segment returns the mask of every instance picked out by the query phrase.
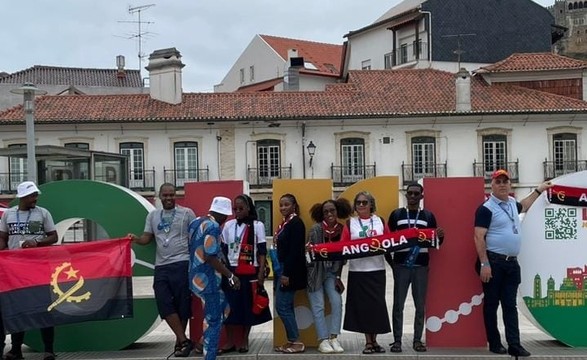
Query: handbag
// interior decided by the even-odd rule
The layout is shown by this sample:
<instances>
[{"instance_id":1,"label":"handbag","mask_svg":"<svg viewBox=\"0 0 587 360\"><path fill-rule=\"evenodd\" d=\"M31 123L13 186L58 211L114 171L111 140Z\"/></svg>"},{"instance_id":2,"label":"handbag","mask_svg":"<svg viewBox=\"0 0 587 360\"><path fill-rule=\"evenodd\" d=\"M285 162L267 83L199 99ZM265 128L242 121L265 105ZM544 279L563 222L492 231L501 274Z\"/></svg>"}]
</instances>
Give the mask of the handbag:
<instances>
[{"instance_id":1,"label":"handbag","mask_svg":"<svg viewBox=\"0 0 587 360\"><path fill-rule=\"evenodd\" d=\"M251 282L253 298L252 305L252 310L253 314L258 315L262 313L269 305L269 298L268 294L263 285L259 285L257 281Z\"/></svg>"},{"instance_id":2,"label":"handbag","mask_svg":"<svg viewBox=\"0 0 587 360\"><path fill-rule=\"evenodd\" d=\"M253 252L252 250L252 246L247 244L241 244L241 247L238 259L237 267L235 269L235 274L240 275L252 275L256 274L256 269L252 261L252 256Z\"/></svg>"},{"instance_id":3,"label":"handbag","mask_svg":"<svg viewBox=\"0 0 587 360\"><path fill-rule=\"evenodd\" d=\"M254 241L249 240L249 226L247 225L243 234L242 235L243 241L240 246L240 249L237 262L237 266L235 269L235 274L240 275L252 275L256 274L256 270L253 259L254 253Z\"/></svg>"}]
</instances>

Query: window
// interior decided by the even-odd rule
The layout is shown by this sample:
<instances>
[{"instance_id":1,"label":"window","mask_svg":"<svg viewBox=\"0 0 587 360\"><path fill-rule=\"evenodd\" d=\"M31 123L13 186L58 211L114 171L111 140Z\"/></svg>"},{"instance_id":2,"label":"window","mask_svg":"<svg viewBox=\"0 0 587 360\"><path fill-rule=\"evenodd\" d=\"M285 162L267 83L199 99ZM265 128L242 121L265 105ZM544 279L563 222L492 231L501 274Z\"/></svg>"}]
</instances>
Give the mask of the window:
<instances>
[{"instance_id":1,"label":"window","mask_svg":"<svg viewBox=\"0 0 587 360\"><path fill-rule=\"evenodd\" d=\"M120 144L120 153L128 156L129 172L130 172L129 183L129 188L142 188L144 183L144 147L143 143L135 142L125 142Z\"/></svg>"},{"instance_id":2,"label":"window","mask_svg":"<svg viewBox=\"0 0 587 360\"><path fill-rule=\"evenodd\" d=\"M400 49L400 64L403 64L408 62L408 49L407 44L401 44Z\"/></svg>"},{"instance_id":3,"label":"window","mask_svg":"<svg viewBox=\"0 0 587 360\"><path fill-rule=\"evenodd\" d=\"M507 164L507 140L505 135L486 135L482 137L482 143L483 159L485 176L490 177L492 172L498 169L508 169Z\"/></svg>"},{"instance_id":4,"label":"window","mask_svg":"<svg viewBox=\"0 0 587 360\"><path fill-rule=\"evenodd\" d=\"M392 58L393 60L393 52L391 52L384 55L384 69L391 69L393 65Z\"/></svg>"},{"instance_id":5,"label":"window","mask_svg":"<svg viewBox=\"0 0 587 360\"><path fill-rule=\"evenodd\" d=\"M89 150L89 143L75 142L71 142L73 143L66 143L65 142L64 147L68 148L72 148L85 150Z\"/></svg>"},{"instance_id":6,"label":"window","mask_svg":"<svg viewBox=\"0 0 587 360\"><path fill-rule=\"evenodd\" d=\"M434 177L436 172L435 169L435 138L430 136L420 136L412 138L412 160L414 176L415 179L426 177Z\"/></svg>"},{"instance_id":7,"label":"window","mask_svg":"<svg viewBox=\"0 0 587 360\"><path fill-rule=\"evenodd\" d=\"M553 134L553 155L555 176L559 176L565 174L575 172L577 171L577 135L570 133Z\"/></svg>"},{"instance_id":8,"label":"window","mask_svg":"<svg viewBox=\"0 0 587 360\"><path fill-rule=\"evenodd\" d=\"M240 74L240 84L243 84L245 81L245 73L244 68L241 68L239 72Z\"/></svg>"},{"instance_id":9,"label":"window","mask_svg":"<svg viewBox=\"0 0 587 360\"><path fill-rule=\"evenodd\" d=\"M250 75L249 73L250 77L250 82L254 82L255 78L254 65L252 65L252 67L251 65L249 69Z\"/></svg>"},{"instance_id":10,"label":"window","mask_svg":"<svg viewBox=\"0 0 587 360\"><path fill-rule=\"evenodd\" d=\"M197 142L191 142L188 141L184 142L174 142L174 162L176 185L177 186L182 188L187 181L199 181L198 166L198 146Z\"/></svg>"},{"instance_id":11,"label":"window","mask_svg":"<svg viewBox=\"0 0 587 360\"><path fill-rule=\"evenodd\" d=\"M341 140L341 148L342 182L347 183L353 183L365 178L365 141L361 138L345 138Z\"/></svg>"},{"instance_id":12,"label":"window","mask_svg":"<svg viewBox=\"0 0 587 360\"><path fill-rule=\"evenodd\" d=\"M371 68L371 60L369 59L361 62L361 69L364 70L370 70Z\"/></svg>"},{"instance_id":13,"label":"window","mask_svg":"<svg viewBox=\"0 0 587 360\"><path fill-rule=\"evenodd\" d=\"M279 140L266 139L268 140L263 140L257 141L257 156L259 184L271 184L271 179L280 177L280 144Z\"/></svg>"},{"instance_id":14,"label":"window","mask_svg":"<svg viewBox=\"0 0 587 360\"><path fill-rule=\"evenodd\" d=\"M16 189L19 184L26 179L27 169L27 158L25 157L22 158L18 157L9 157L10 189ZM7 146L9 148L26 148L26 144L12 144Z\"/></svg>"}]
</instances>

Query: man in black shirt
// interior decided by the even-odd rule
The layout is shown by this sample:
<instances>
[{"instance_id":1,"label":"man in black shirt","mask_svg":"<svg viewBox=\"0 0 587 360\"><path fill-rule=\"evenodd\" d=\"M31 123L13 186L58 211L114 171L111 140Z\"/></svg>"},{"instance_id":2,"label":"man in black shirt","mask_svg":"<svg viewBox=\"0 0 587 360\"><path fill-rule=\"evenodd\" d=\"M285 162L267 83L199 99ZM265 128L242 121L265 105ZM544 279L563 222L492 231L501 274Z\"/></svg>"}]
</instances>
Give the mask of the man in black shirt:
<instances>
[{"instance_id":1,"label":"man in black shirt","mask_svg":"<svg viewBox=\"0 0 587 360\"><path fill-rule=\"evenodd\" d=\"M428 248L414 247L394 252L392 259L391 255L386 257L393 270L394 282L394 292L392 318L394 341L391 345L390 352L402 352L401 341L403 333L403 312L409 286L412 285L412 295L415 306L413 349L418 352L423 352L427 350L422 340L425 317L425 302L428 282L429 262ZM423 186L418 183L411 183L406 188L407 207L403 208L398 208L391 213L388 222L389 230L394 231L415 228L425 229L430 228L436 228L437 236L442 244L444 233L442 228L438 228L434 214L428 210L420 208L420 202L423 197Z\"/></svg>"}]
</instances>

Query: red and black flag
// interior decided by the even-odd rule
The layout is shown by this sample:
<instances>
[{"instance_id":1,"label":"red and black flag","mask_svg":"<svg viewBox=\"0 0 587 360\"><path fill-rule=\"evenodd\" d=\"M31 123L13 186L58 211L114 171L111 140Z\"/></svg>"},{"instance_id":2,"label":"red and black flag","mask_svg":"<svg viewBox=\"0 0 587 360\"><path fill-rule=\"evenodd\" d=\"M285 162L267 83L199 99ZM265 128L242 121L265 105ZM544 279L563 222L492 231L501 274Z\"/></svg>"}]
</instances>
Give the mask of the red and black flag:
<instances>
[{"instance_id":1,"label":"red and black flag","mask_svg":"<svg viewBox=\"0 0 587 360\"><path fill-rule=\"evenodd\" d=\"M400 230L366 238L347 241L342 241L310 245L308 252L311 260L320 261L325 261L360 258L384 254L415 246L424 247L438 247L439 243L437 238L435 229L426 229L408 228L410 229Z\"/></svg>"},{"instance_id":2,"label":"red and black flag","mask_svg":"<svg viewBox=\"0 0 587 360\"><path fill-rule=\"evenodd\" d=\"M555 185L548 189L548 199L550 203L563 205L574 206L587 207L587 189L585 188L572 187L568 186Z\"/></svg>"},{"instance_id":3,"label":"red and black flag","mask_svg":"<svg viewBox=\"0 0 587 360\"><path fill-rule=\"evenodd\" d=\"M127 318L133 316L132 299L132 279L130 239L126 238L65 245L0 251L0 304L5 330L10 333L59 325L87 321Z\"/></svg>"}]
</instances>

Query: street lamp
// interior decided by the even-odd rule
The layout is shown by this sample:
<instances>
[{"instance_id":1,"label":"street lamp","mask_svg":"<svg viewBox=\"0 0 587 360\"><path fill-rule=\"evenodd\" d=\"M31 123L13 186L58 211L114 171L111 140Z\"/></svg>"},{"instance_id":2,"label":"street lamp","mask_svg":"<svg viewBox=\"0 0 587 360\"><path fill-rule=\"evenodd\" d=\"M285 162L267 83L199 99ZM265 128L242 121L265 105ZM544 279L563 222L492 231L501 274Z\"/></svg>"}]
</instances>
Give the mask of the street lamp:
<instances>
[{"instance_id":1,"label":"street lamp","mask_svg":"<svg viewBox=\"0 0 587 360\"><path fill-rule=\"evenodd\" d=\"M27 146L27 179L36 183L37 183L37 168L35 152L34 114L35 109L34 102L34 97L38 95L44 95L48 92L36 88L34 84L26 82L22 87L16 89L10 90L11 93L23 95L24 99L23 106L25 115Z\"/></svg>"},{"instance_id":2,"label":"street lamp","mask_svg":"<svg viewBox=\"0 0 587 360\"><path fill-rule=\"evenodd\" d=\"M307 146L307 150L310 157L309 164L309 165L312 169L312 165L313 157L315 154L316 149L316 145L311 141L310 142Z\"/></svg>"}]
</instances>

